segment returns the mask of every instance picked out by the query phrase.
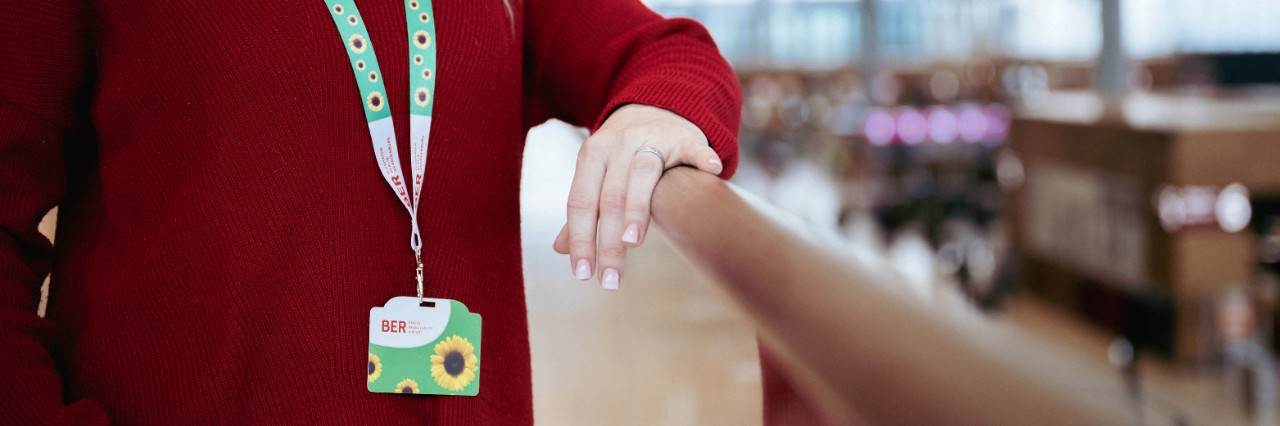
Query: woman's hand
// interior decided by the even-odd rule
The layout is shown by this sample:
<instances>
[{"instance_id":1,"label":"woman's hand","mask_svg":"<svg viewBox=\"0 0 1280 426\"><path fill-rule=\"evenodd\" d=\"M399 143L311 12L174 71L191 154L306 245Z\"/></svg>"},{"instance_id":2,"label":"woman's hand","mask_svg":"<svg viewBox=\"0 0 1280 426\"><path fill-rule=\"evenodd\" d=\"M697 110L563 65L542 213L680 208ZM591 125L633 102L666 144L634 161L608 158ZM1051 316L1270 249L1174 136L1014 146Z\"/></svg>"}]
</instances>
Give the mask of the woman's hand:
<instances>
[{"instance_id":1,"label":"woman's hand","mask_svg":"<svg viewBox=\"0 0 1280 426\"><path fill-rule=\"evenodd\" d=\"M707 138L697 126L680 116L664 109L638 104L629 104L617 109L581 147L568 200L567 222L555 240L554 247L558 253L569 254L573 273L580 280L590 279L597 268L600 272L600 283L605 289L617 290L625 265L626 248L639 246L644 240L649 224L651 195L662 173L668 168L683 165L689 165L709 173L718 174L724 169L718 155L709 145ZM661 152L661 156L637 149L652 148Z\"/></svg>"}]
</instances>

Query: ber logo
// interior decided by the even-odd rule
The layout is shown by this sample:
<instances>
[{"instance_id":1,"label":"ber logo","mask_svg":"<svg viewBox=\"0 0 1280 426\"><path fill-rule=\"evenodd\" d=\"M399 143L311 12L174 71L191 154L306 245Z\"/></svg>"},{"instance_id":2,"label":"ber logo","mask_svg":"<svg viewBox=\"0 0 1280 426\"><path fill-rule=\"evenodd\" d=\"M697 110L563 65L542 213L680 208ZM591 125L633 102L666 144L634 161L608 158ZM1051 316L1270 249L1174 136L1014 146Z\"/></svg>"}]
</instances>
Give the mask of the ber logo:
<instances>
[{"instance_id":1,"label":"ber logo","mask_svg":"<svg viewBox=\"0 0 1280 426\"><path fill-rule=\"evenodd\" d=\"M385 320L385 319L381 321L381 331L387 333L406 333L406 327L407 323L405 321L395 320Z\"/></svg>"}]
</instances>

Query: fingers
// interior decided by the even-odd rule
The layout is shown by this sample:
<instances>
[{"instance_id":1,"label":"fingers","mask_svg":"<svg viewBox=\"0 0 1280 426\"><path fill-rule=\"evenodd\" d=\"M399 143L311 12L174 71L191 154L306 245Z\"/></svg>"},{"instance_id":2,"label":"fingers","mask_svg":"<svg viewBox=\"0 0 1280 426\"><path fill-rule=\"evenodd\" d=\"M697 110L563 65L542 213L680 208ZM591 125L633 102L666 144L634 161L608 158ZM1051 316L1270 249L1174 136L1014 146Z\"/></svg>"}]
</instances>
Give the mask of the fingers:
<instances>
[{"instance_id":1,"label":"fingers","mask_svg":"<svg viewBox=\"0 0 1280 426\"><path fill-rule=\"evenodd\" d=\"M571 267L577 280L585 280L591 278L596 255L596 232L601 190L605 175L606 159L591 138L580 149L575 172L568 199L566 231L567 241L567 250L570 256ZM560 245L558 236L556 245Z\"/></svg>"},{"instance_id":2,"label":"fingers","mask_svg":"<svg viewBox=\"0 0 1280 426\"><path fill-rule=\"evenodd\" d=\"M553 248L557 253L566 255L570 253L569 249L568 226L567 222L562 227L554 241Z\"/></svg>"},{"instance_id":3,"label":"fingers","mask_svg":"<svg viewBox=\"0 0 1280 426\"><path fill-rule=\"evenodd\" d=\"M647 152L638 152L631 161L624 219L624 229L621 236L622 242L632 247L638 247L645 239L650 221L650 205L653 192L664 171L670 165L664 164L662 158ZM663 147L651 146L673 157L671 166L678 165L691 165L703 171L717 175L723 171L723 165L714 149L696 140L684 140L674 144L656 144Z\"/></svg>"},{"instance_id":4,"label":"fingers","mask_svg":"<svg viewBox=\"0 0 1280 426\"><path fill-rule=\"evenodd\" d=\"M686 164L691 165L702 171L717 175L723 171L723 165L718 155L712 147L706 145L702 145L692 149L685 160Z\"/></svg>"},{"instance_id":5,"label":"fingers","mask_svg":"<svg viewBox=\"0 0 1280 426\"><path fill-rule=\"evenodd\" d=\"M569 254L574 275L581 280L591 279L594 271L598 271L601 287L616 291L622 278L627 248L638 246L645 240L650 222L650 204L654 190L664 170L677 165L688 165L718 176L724 167L715 151L708 145L707 138L696 126L674 113L658 108L631 103L616 110L583 146L579 153L577 167L569 195L567 221L552 246L557 252ZM636 150L643 147L657 150L662 155Z\"/></svg>"},{"instance_id":6,"label":"fingers","mask_svg":"<svg viewBox=\"0 0 1280 426\"><path fill-rule=\"evenodd\" d=\"M626 204L623 221L624 227L620 237L622 242L632 247L639 246L644 240L649 223L650 213L650 202L653 191L666 166L658 156L645 152L639 152L631 160L626 193Z\"/></svg>"},{"instance_id":7,"label":"fingers","mask_svg":"<svg viewBox=\"0 0 1280 426\"><path fill-rule=\"evenodd\" d=\"M651 147L673 156L669 164L664 164L661 157L645 152L635 153L628 143L615 148L606 154L599 154L590 141L579 153L578 166L570 192L567 222L558 234L553 245L556 252L569 255L574 276L582 280L590 279L598 269L601 287L615 291L619 286L625 264L626 247L639 247L645 240L650 222L650 204L654 188L667 166L690 165L708 173L719 174L724 168L716 152L705 144L683 141L675 143L653 141L642 146Z\"/></svg>"},{"instance_id":8,"label":"fingers","mask_svg":"<svg viewBox=\"0 0 1280 426\"><path fill-rule=\"evenodd\" d=\"M610 290L617 290L625 264L626 249L621 238L624 226L624 217L627 204L627 187L630 157L623 155L614 155L608 164L600 196L598 252L597 256L599 264L601 287Z\"/></svg>"}]
</instances>

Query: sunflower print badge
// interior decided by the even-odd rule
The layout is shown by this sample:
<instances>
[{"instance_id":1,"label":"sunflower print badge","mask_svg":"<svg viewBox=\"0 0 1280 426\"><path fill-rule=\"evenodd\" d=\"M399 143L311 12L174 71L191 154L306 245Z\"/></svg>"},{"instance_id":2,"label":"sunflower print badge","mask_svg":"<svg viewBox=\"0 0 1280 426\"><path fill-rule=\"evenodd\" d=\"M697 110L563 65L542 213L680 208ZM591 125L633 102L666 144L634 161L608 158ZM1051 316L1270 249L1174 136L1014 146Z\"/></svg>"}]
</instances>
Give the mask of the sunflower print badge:
<instances>
[{"instance_id":1,"label":"sunflower print badge","mask_svg":"<svg viewBox=\"0 0 1280 426\"><path fill-rule=\"evenodd\" d=\"M402 296L392 298L385 306L372 308L370 312L370 333L367 389L373 393L477 396L481 384L482 322L480 315L470 312L465 305L455 300L443 299L423 299L434 304L430 307L422 306L417 297Z\"/></svg>"},{"instance_id":2,"label":"sunflower print badge","mask_svg":"<svg viewBox=\"0 0 1280 426\"><path fill-rule=\"evenodd\" d=\"M478 359L474 353L474 347L467 339L454 335L436 344L434 348L435 354L430 357L431 363L431 375L442 388L452 391L460 391L475 379L478 368Z\"/></svg>"}]
</instances>

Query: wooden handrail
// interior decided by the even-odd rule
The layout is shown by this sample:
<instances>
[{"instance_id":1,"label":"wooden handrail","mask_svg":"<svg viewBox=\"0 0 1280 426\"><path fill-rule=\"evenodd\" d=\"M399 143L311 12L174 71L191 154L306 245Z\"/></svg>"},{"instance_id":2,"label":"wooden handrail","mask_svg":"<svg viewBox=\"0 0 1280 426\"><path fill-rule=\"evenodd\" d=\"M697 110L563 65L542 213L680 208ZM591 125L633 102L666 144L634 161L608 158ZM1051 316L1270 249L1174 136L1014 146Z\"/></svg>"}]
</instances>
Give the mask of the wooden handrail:
<instances>
[{"instance_id":1,"label":"wooden handrail","mask_svg":"<svg viewBox=\"0 0 1280 426\"><path fill-rule=\"evenodd\" d=\"M771 210L738 194L730 185L711 175L686 168L669 169L654 190L652 216L670 243L735 302L757 326L764 345L781 358L783 370L839 422L885 425L1131 425L1136 417L1126 408L1122 391L1109 398L1081 395L1081 389L1063 389L1065 383L1080 383L1083 376L1097 379L1091 383L1111 383L1106 372L1063 361L1063 353L1046 353L1035 336L976 332L973 328L947 320L893 288L902 279L873 263L856 260L783 224Z\"/></svg>"}]
</instances>

